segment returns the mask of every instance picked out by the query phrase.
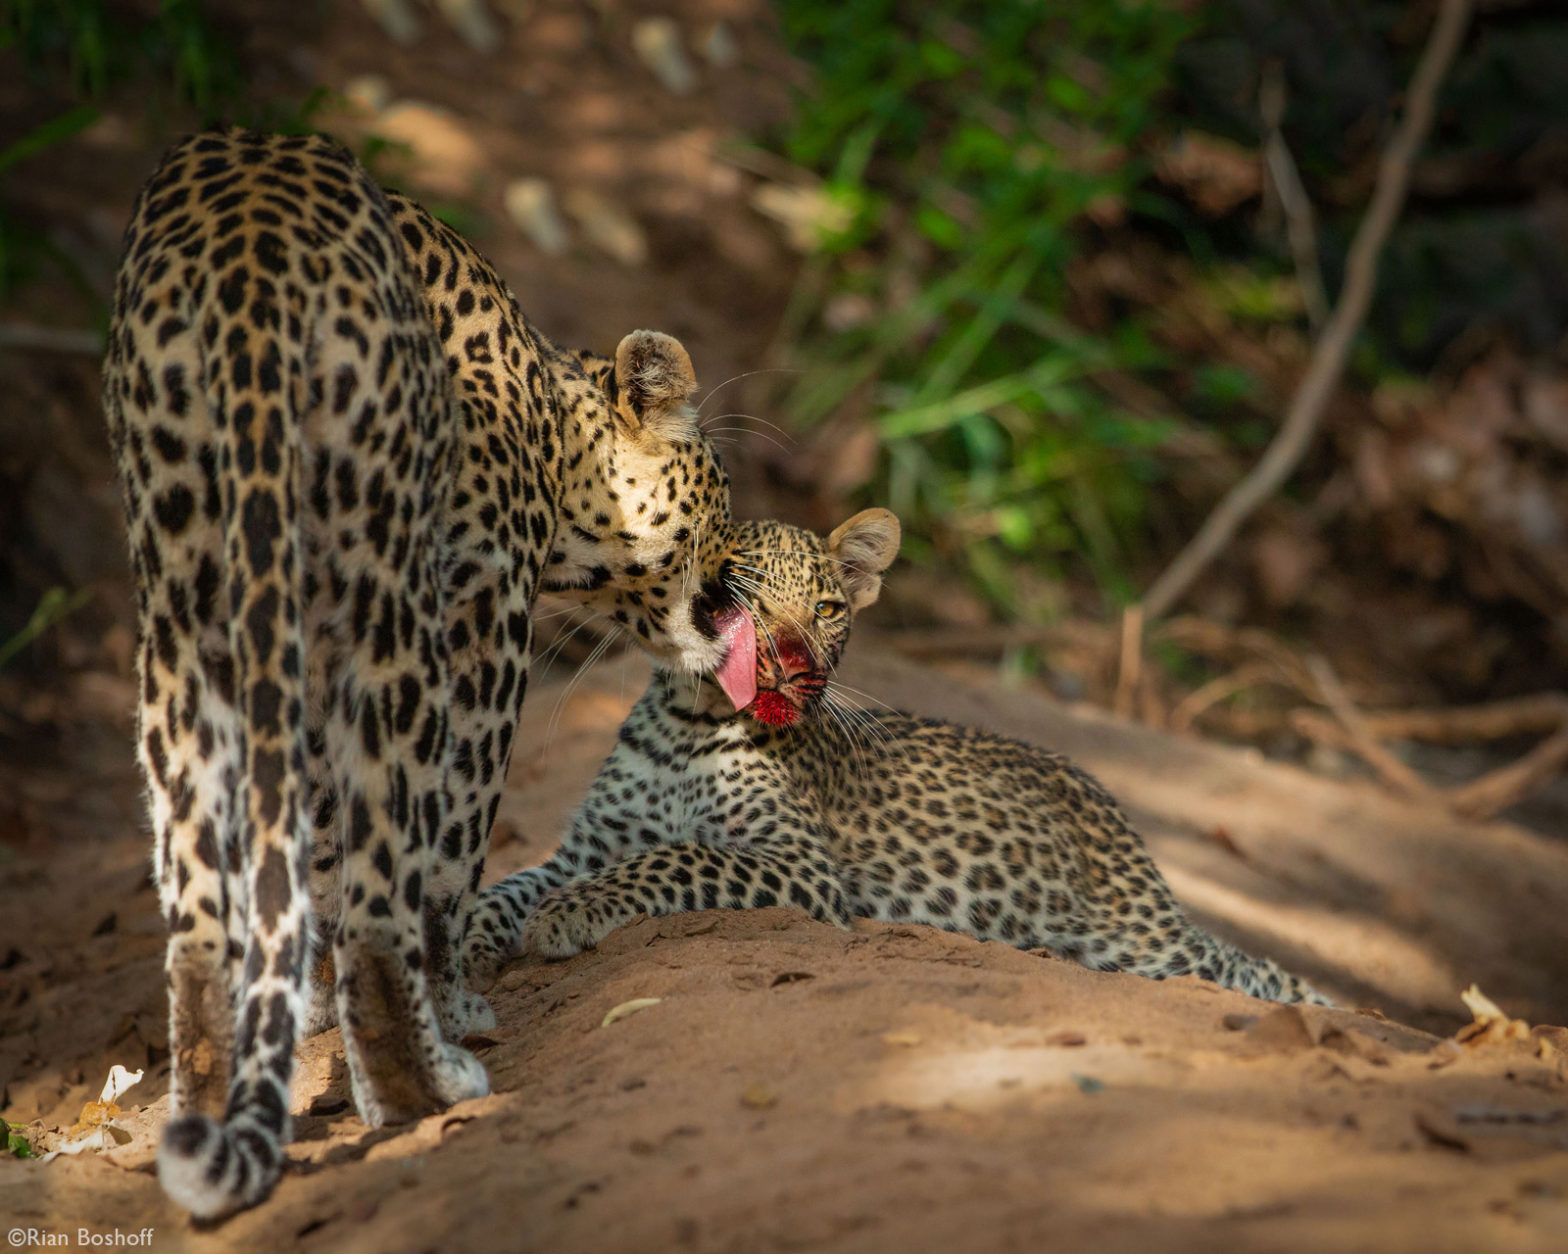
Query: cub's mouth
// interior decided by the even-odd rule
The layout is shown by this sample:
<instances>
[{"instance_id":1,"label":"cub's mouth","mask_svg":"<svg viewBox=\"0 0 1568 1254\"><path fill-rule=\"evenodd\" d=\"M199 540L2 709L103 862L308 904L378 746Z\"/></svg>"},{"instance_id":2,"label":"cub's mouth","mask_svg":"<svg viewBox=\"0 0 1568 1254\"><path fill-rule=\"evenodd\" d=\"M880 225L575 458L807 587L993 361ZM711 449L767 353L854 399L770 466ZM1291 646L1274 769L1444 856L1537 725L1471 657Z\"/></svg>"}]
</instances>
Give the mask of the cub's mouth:
<instances>
[{"instance_id":1,"label":"cub's mouth","mask_svg":"<svg viewBox=\"0 0 1568 1254\"><path fill-rule=\"evenodd\" d=\"M726 646L725 655L713 676L737 710L762 723L778 726L790 726L802 718L812 702L825 690L827 675L818 669L810 647L787 632L776 633L766 648L758 651L757 628L750 611L736 603L714 615L714 626Z\"/></svg>"}]
</instances>

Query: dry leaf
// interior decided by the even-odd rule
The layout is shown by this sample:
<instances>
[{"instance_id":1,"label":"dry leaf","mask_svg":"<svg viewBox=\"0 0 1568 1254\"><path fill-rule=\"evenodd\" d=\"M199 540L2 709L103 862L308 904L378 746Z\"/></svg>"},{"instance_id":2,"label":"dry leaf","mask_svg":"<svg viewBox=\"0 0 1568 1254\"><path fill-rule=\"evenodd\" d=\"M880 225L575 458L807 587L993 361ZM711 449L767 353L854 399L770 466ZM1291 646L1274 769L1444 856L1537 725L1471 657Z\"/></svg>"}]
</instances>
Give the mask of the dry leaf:
<instances>
[{"instance_id":1,"label":"dry leaf","mask_svg":"<svg viewBox=\"0 0 1568 1254\"><path fill-rule=\"evenodd\" d=\"M754 1109L765 1109L773 1106L777 1103L778 1097L775 1091L768 1085L761 1081L753 1081L743 1092L740 1099L744 1106Z\"/></svg>"},{"instance_id":2,"label":"dry leaf","mask_svg":"<svg viewBox=\"0 0 1568 1254\"><path fill-rule=\"evenodd\" d=\"M663 999L656 997L634 999L618 1004L605 1014L600 1026L607 1027L615 1022L660 1003Z\"/></svg>"},{"instance_id":3,"label":"dry leaf","mask_svg":"<svg viewBox=\"0 0 1568 1254\"><path fill-rule=\"evenodd\" d=\"M112 1067L103 1087L98 1101L87 1102L75 1124L64 1133L42 1160L48 1162L61 1155L72 1155L91 1150L111 1149L129 1143L132 1138L130 1133L112 1121L122 1113L116 1099L141 1080L144 1073L141 1069L133 1072L118 1064Z\"/></svg>"},{"instance_id":4,"label":"dry leaf","mask_svg":"<svg viewBox=\"0 0 1568 1254\"><path fill-rule=\"evenodd\" d=\"M1473 1022L1456 1033L1454 1038L1466 1047L1504 1044L1518 1041L1527 1043L1531 1038L1531 1028L1525 1021L1510 1018L1473 983L1469 989L1461 993L1461 998L1473 1016Z\"/></svg>"}]
</instances>

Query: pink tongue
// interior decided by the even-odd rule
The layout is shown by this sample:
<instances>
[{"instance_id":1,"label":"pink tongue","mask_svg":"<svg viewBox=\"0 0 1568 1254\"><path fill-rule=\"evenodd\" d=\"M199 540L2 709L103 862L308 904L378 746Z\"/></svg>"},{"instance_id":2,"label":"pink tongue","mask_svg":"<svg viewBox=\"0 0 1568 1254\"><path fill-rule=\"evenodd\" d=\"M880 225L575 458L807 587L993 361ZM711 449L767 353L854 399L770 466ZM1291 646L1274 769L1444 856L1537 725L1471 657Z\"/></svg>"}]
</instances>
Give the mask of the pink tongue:
<instances>
[{"instance_id":1,"label":"pink tongue","mask_svg":"<svg viewBox=\"0 0 1568 1254\"><path fill-rule=\"evenodd\" d=\"M716 673L717 681L738 711L751 704L756 695L756 656L755 629L751 615L744 607L735 607L717 616L715 622L727 646L727 652Z\"/></svg>"}]
</instances>

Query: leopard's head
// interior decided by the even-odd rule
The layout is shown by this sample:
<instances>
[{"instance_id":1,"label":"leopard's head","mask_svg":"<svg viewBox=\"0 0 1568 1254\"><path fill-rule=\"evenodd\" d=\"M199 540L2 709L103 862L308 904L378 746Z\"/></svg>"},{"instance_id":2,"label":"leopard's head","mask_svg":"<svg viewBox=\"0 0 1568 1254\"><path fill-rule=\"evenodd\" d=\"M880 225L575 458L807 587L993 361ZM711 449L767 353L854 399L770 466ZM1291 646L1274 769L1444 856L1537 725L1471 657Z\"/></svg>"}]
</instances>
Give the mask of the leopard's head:
<instances>
[{"instance_id":1,"label":"leopard's head","mask_svg":"<svg viewBox=\"0 0 1568 1254\"><path fill-rule=\"evenodd\" d=\"M773 521L734 523L729 552L722 566L716 588L708 590L716 602L714 623L727 649L713 676L734 708L758 722L787 727L816 712L824 702L829 676L840 661L855 614L878 599L884 573L897 555L901 532L897 518L886 509L868 509L852 517L824 538L811 531Z\"/></svg>"},{"instance_id":2,"label":"leopard's head","mask_svg":"<svg viewBox=\"0 0 1568 1254\"><path fill-rule=\"evenodd\" d=\"M560 502L560 519L542 587L606 615L664 667L695 673L712 672L726 652L708 610L700 608L702 589L717 578L730 522L729 479L719 458L699 426L690 399L697 386L690 358L681 343L662 333L639 330L623 338L613 359L586 353L564 354L552 361L556 398L575 443L566 463Z\"/></svg>"}]
</instances>

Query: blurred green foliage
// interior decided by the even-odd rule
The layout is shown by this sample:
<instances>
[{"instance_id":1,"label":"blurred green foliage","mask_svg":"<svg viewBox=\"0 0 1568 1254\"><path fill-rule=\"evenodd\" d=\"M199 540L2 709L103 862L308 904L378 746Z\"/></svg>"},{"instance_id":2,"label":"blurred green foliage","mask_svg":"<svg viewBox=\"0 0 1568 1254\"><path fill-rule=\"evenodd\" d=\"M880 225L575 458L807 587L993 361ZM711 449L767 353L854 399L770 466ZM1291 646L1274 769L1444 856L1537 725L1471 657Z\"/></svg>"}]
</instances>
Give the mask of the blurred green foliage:
<instances>
[{"instance_id":1,"label":"blurred green foliage","mask_svg":"<svg viewBox=\"0 0 1568 1254\"><path fill-rule=\"evenodd\" d=\"M44 116L0 149L0 300L43 266L53 266L79 287L84 285L72 262L40 231L20 219L6 204L6 173L14 164L64 142L98 120L100 103L114 91L130 88L140 91L151 113L190 109L207 122L236 107L242 98L243 80L232 44L210 26L199 0L162 0L150 17L104 0L0 0L0 59L23 75Z\"/></svg>"},{"instance_id":2,"label":"blurred green foliage","mask_svg":"<svg viewBox=\"0 0 1568 1254\"><path fill-rule=\"evenodd\" d=\"M1192 33L1193 20L1166 3L921 0L782 0L785 39L815 72L783 144L789 157L823 177L820 252L792 312L807 367L788 401L797 422L817 423L849 404L871 414L886 451L875 493L913 526L916 552L923 537L968 566L1000 608L1017 610L1009 564L1024 553L1055 571L1073 554L1085 558L1099 586L1117 597L1129 595L1127 538L1140 522L1167 422L1126 413L1093 384L1097 372L1156 370L1163 357L1135 317L1104 338L1085 336L1066 321L1067 274L1085 230L1138 208L1146 165L1133 143L1154 126L1179 44Z\"/></svg>"},{"instance_id":3,"label":"blurred green foliage","mask_svg":"<svg viewBox=\"0 0 1568 1254\"><path fill-rule=\"evenodd\" d=\"M0 671L30 644L54 625L86 603L91 593L84 590L69 593L63 586L49 589L40 599L29 620L21 630L0 642Z\"/></svg>"},{"instance_id":4,"label":"blurred green foliage","mask_svg":"<svg viewBox=\"0 0 1568 1254\"><path fill-rule=\"evenodd\" d=\"M239 96L243 81L231 46L211 28L199 0L162 0L151 18L105 0L5 0L0 6L0 50L15 47L31 84L52 95L63 92L82 101L99 101L117 86L132 84L167 92L169 101L191 105L206 119Z\"/></svg>"},{"instance_id":5,"label":"blurred green foliage","mask_svg":"<svg viewBox=\"0 0 1568 1254\"><path fill-rule=\"evenodd\" d=\"M25 1125L9 1123L5 1124L6 1136L6 1153L15 1158L32 1158L37 1156L25 1134Z\"/></svg>"},{"instance_id":6,"label":"blurred green foliage","mask_svg":"<svg viewBox=\"0 0 1568 1254\"><path fill-rule=\"evenodd\" d=\"M998 609L1018 614L1024 564L1124 601L1197 525L1216 479L1185 479L1173 436L1243 466L1270 438L1310 332L1281 212L1259 185L1262 80L1277 73L1284 86L1282 134L1315 209L1321 282L1332 298L1390 126L1431 22L1431 5L1409 0L1300 4L1290 0L1197 0L1179 5L1125 0L779 0L785 38L812 73L778 147L819 179L818 243L782 338L799 346L801 378L786 400L796 422L869 420L884 443L870 497L897 510L909 525L908 553L970 570ZM1568 353L1568 238L1561 229L1568 133L1568 77L1552 70L1568 53L1568 23L1559 7L1531 2L1480 19L1445 85L1438 124L1416 168L1413 196L1383 256L1378 296L1352 359L1350 385L1370 389L1412 373L1453 370L1491 342L1540 353ZM1233 195L1206 201L1190 177L1156 165L1194 135L1204 151L1230 153ZM1135 265L1173 263L1149 283L1109 284L1084 301L1101 261ZM1183 314L1202 334L1175 334L1160 302L1179 288ZM1261 358L1284 367L1268 380L1252 373Z\"/></svg>"}]
</instances>

